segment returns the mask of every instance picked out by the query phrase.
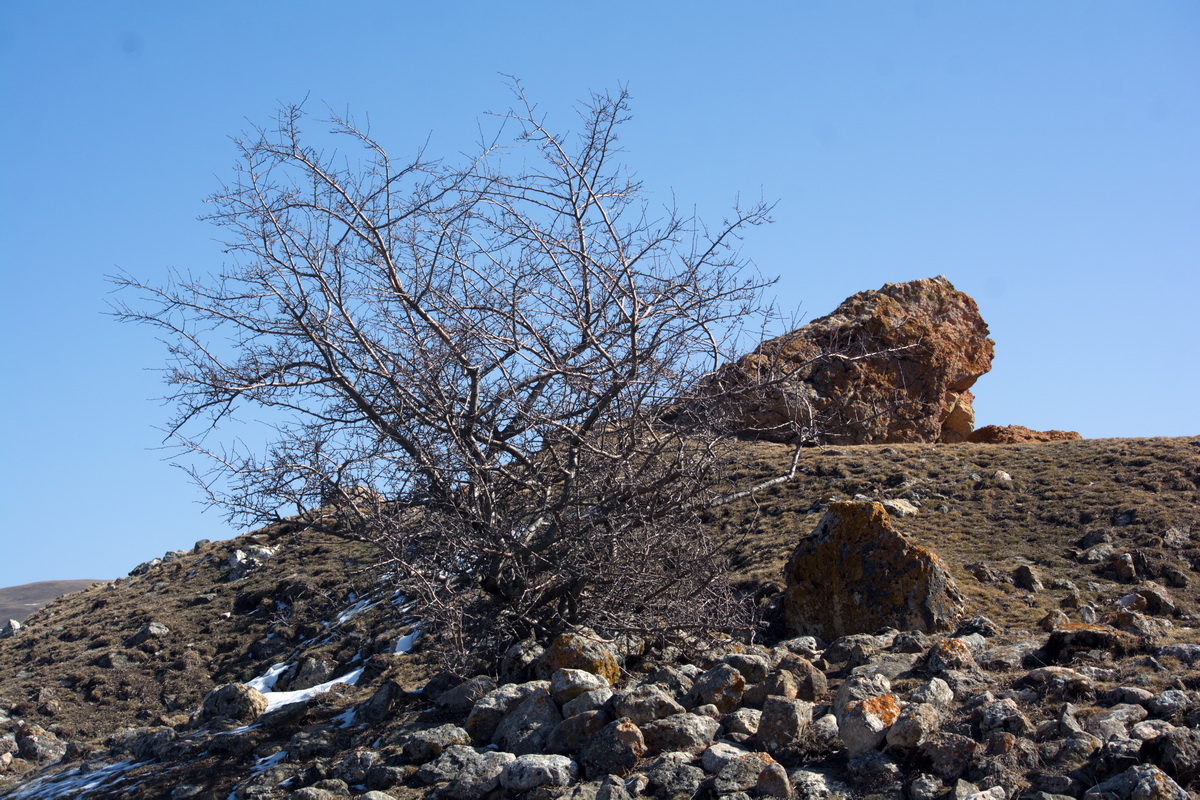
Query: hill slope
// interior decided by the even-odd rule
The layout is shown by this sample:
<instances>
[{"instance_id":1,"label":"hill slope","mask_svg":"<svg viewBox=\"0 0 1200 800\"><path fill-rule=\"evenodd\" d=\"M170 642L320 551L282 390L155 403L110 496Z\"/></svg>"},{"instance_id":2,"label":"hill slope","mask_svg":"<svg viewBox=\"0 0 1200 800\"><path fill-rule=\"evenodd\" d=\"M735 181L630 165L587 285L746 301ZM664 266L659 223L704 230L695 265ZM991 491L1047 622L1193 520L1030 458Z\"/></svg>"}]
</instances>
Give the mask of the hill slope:
<instances>
[{"instance_id":1,"label":"hill slope","mask_svg":"<svg viewBox=\"0 0 1200 800\"><path fill-rule=\"evenodd\" d=\"M99 580L60 580L58 581L45 581L0 588L0 620L14 619L22 623L28 616L62 595L82 590L94 584L103 582Z\"/></svg>"},{"instance_id":2,"label":"hill slope","mask_svg":"<svg viewBox=\"0 0 1200 800\"><path fill-rule=\"evenodd\" d=\"M88 797L164 797L181 784L197 789L186 797L287 797L287 791L342 775L333 764L365 748L394 770L376 782L396 797L424 795L414 757L398 743L409 729L455 719L414 693L435 672L413 645L414 623L395 589L370 569L372 554L365 546L322 537L285 522L226 542L203 543L117 581L63 597L31 617L17 636L0 641L0 733L42 727L70 744L63 763L35 781L36 757L14 759L0 780L24 785L14 797L51 797L77 791L85 774L98 775ZM1130 576L1115 573L1106 554L1129 555L1139 575L1166 585L1176 607L1158 621L1153 645L1200 642L1193 613L1200 598L1200 438L1095 440L1013 445L868 445L804 450L797 479L723 512L715 525L755 524L736 549L737 580L770 603L785 561L798 539L811 532L828 502L857 497L905 499L920 507L917 514L894 519L896 528L945 559L968 602L970 616L988 617L1001 632L987 643L993 648L1046 640L1037 623L1049 612L1062 609L1074 620L1111 609L1129 590ZM237 734L207 728L192 716L212 687L271 675L286 666L277 688L302 689L355 679L309 699L297 718ZM1134 680L1152 691L1200 688L1200 672L1181 662L1163 673L1100 652L1090 698ZM736 469L745 478L779 473L792 453L783 445L745 444ZM792 750L776 757L794 767L845 769L847 754L835 747L826 753ZM1010 662L976 677L999 692L1024 673ZM1011 582L1012 571L1022 564L1035 567L1048 587L1030 592ZM626 680L668 662L665 653L627 661ZM1058 713L1047 697L1036 697L1023 710L1036 723ZM832 691L849 668L813 651L813 661L825 665ZM362 710L387 689L386 714L377 718ZM816 699L818 713L834 699L828 693ZM901 770L930 768L899 759ZM324 745L304 745L316 731Z\"/></svg>"}]
</instances>

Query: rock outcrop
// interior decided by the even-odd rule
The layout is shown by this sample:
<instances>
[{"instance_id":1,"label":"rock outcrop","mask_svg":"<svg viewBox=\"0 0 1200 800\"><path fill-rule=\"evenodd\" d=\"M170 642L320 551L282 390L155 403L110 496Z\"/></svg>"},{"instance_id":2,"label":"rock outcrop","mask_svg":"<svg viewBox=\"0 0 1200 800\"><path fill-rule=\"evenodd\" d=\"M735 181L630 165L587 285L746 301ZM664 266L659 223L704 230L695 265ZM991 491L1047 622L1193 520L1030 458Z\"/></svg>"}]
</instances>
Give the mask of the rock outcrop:
<instances>
[{"instance_id":1,"label":"rock outcrop","mask_svg":"<svg viewBox=\"0 0 1200 800\"><path fill-rule=\"evenodd\" d=\"M850 444L966 441L974 428L971 387L991 366L995 346L974 300L941 277L885 285L878 290L860 292L845 300L835 311L781 337L769 341L718 374L715 385L728 394L742 432L775 442L813 439L825 443ZM746 386L766 386L751 392Z\"/></svg>"},{"instance_id":2,"label":"rock outcrop","mask_svg":"<svg viewBox=\"0 0 1200 800\"><path fill-rule=\"evenodd\" d=\"M965 439L972 443L991 444L1042 443L1046 442L1079 440L1083 437L1078 432L1057 430L1037 431L1018 425L999 426L995 425L987 425L975 430Z\"/></svg>"},{"instance_id":3,"label":"rock outcrop","mask_svg":"<svg viewBox=\"0 0 1200 800\"><path fill-rule=\"evenodd\" d=\"M799 543L785 567L784 613L787 626L796 633L830 639L857 633L872 633L888 626L903 630L938 631L949 629L964 610L962 597L939 556L907 539L893 528L883 506L874 502L836 502L830 508L813 532Z\"/></svg>"}]
</instances>

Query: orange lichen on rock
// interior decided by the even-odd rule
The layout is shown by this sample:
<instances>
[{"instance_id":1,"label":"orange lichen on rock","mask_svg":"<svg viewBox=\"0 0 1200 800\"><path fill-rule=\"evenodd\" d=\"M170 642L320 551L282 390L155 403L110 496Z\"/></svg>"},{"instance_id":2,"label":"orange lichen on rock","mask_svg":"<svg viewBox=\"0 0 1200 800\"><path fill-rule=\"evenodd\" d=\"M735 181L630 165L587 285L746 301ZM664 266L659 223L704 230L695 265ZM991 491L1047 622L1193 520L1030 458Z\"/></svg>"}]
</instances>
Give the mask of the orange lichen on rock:
<instances>
[{"instance_id":1,"label":"orange lichen on rock","mask_svg":"<svg viewBox=\"0 0 1200 800\"><path fill-rule=\"evenodd\" d=\"M999 426L995 425L988 425L975 430L966 437L966 441L973 443L993 444L1042 443L1048 442L1081 440L1082 436L1078 432L1057 430L1037 431L1018 425Z\"/></svg>"},{"instance_id":2,"label":"orange lichen on rock","mask_svg":"<svg viewBox=\"0 0 1200 800\"><path fill-rule=\"evenodd\" d=\"M974 430L971 386L990 369L995 348L974 300L940 276L893 284L851 295L832 313L769 342L719 372L712 386L731 401L744 433L779 442L816 435L821 442L847 444L898 442L961 442ZM740 394L747 386L768 388Z\"/></svg>"},{"instance_id":3,"label":"orange lichen on rock","mask_svg":"<svg viewBox=\"0 0 1200 800\"><path fill-rule=\"evenodd\" d=\"M538 667L538 674L547 678L559 669L579 669L604 678L611 685L616 685L620 678L620 666L614 653L607 643L600 639L574 633L564 633L555 638L551 645L541 657Z\"/></svg>"},{"instance_id":4,"label":"orange lichen on rock","mask_svg":"<svg viewBox=\"0 0 1200 800\"><path fill-rule=\"evenodd\" d=\"M832 505L813 533L800 541L785 568L784 612L787 625L797 634L832 639L855 633L871 633L888 626L902 630L947 631L964 612L963 599L945 565L936 554L904 537L893 528L883 506L874 502L839 502Z\"/></svg>"},{"instance_id":5,"label":"orange lichen on rock","mask_svg":"<svg viewBox=\"0 0 1200 800\"><path fill-rule=\"evenodd\" d=\"M893 724L899 716L902 708L894 694L887 694L858 701L865 712L871 714L882 722L885 727Z\"/></svg>"}]
</instances>

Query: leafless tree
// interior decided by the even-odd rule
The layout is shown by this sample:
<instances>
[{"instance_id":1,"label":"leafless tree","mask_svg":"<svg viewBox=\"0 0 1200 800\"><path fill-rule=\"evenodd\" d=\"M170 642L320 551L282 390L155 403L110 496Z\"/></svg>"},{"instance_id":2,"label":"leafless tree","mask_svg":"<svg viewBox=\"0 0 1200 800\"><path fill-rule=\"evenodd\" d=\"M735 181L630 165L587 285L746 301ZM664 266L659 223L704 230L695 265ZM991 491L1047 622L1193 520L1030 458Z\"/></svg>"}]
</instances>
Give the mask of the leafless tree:
<instances>
[{"instance_id":1,"label":"leafless tree","mask_svg":"<svg viewBox=\"0 0 1200 800\"><path fill-rule=\"evenodd\" d=\"M308 525L377 543L448 646L481 647L571 624L656 635L691 628L744 629L748 623L726 582L725 546L703 523L708 507L742 490L723 479L725 420L704 379L736 353L736 332L763 319L762 279L747 269L736 248L743 231L768 221L768 205L738 206L712 229L671 207L656 213L641 185L619 162L618 134L629 117L627 93L597 94L579 109L576 134L556 134L517 84L515 109L500 117L501 135L463 166L417 157L396 162L375 139L348 119L331 119L330 130L352 144L360 162L312 148L302 134L303 109L284 107L273 125L239 139L240 161L233 179L210 199L231 262L215 277L174 276L163 286L122 275L115 280L140 298L116 308L120 318L156 326L170 347L169 383L176 413L168 428L173 441L207 457L194 477L239 522L260 523L298 512ZM266 447L210 443L212 430L253 410L271 425Z\"/></svg>"}]
</instances>

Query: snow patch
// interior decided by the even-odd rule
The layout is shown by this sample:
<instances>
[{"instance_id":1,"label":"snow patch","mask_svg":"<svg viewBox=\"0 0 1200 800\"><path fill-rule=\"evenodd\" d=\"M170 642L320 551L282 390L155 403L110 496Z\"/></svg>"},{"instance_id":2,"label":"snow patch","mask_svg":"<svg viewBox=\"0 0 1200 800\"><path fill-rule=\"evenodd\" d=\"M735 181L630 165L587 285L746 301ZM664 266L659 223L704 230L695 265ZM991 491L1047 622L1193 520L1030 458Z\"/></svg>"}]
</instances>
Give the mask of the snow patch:
<instances>
[{"instance_id":1,"label":"snow patch","mask_svg":"<svg viewBox=\"0 0 1200 800\"><path fill-rule=\"evenodd\" d=\"M396 653L406 653L410 652L421 632L419 623L413 625L409 633L399 639L394 651Z\"/></svg>"},{"instance_id":2,"label":"snow patch","mask_svg":"<svg viewBox=\"0 0 1200 800\"><path fill-rule=\"evenodd\" d=\"M15 790L13 794L6 795L11 800L54 800L67 797L83 797L86 792L102 788L113 781L120 779L125 773L148 762L122 761L100 767L81 773L78 769L36 779Z\"/></svg>"},{"instance_id":3,"label":"snow patch","mask_svg":"<svg viewBox=\"0 0 1200 800\"><path fill-rule=\"evenodd\" d=\"M363 672L363 668L359 668L349 673L322 684L307 689L291 691L271 692L263 692L268 703L267 712L292 703L306 701L331 690L334 685L341 683L355 685Z\"/></svg>"},{"instance_id":4,"label":"snow patch","mask_svg":"<svg viewBox=\"0 0 1200 800\"><path fill-rule=\"evenodd\" d=\"M290 663L278 663L269 668L263 675L248 681L245 685L265 694L271 691L274 687L282 673L288 669L291 665Z\"/></svg>"}]
</instances>

